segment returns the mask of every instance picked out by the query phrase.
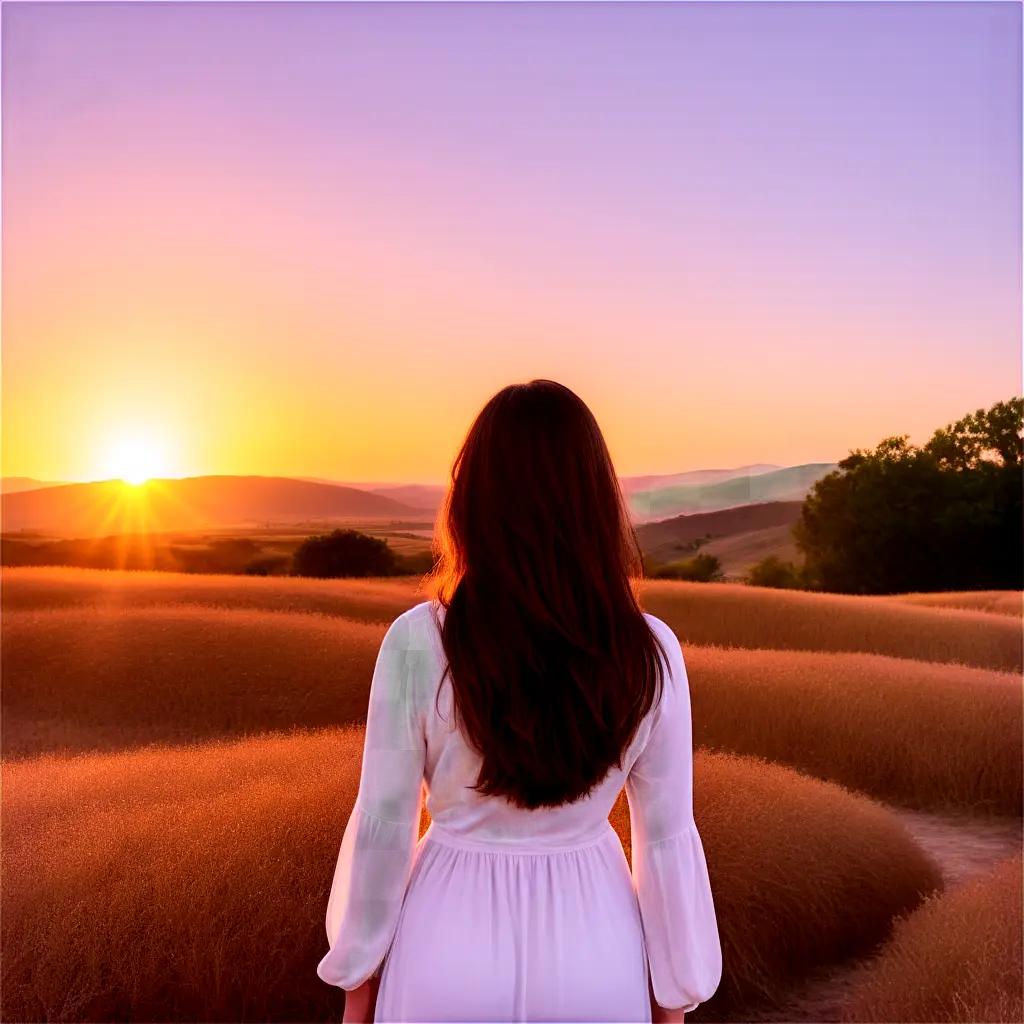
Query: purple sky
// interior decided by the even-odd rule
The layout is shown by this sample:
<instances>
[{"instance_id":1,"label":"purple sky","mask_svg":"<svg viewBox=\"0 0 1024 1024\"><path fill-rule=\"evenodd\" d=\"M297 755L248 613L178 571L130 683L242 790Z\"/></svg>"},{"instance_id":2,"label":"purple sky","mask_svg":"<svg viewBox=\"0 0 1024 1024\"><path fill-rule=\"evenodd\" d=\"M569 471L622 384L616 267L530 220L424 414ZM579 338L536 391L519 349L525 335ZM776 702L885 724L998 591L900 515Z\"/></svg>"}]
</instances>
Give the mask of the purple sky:
<instances>
[{"instance_id":1,"label":"purple sky","mask_svg":"<svg viewBox=\"0 0 1024 1024\"><path fill-rule=\"evenodd\" d=\"M757 462L827 461L904 431L922 442L937 425L1020 392L1020 4L32 4L3 4L4 473L68 479L96 477L107 449L132 434L152 439L167 472L274 472L368 479L442 479L473 412L501 384L538 375L562 379L591 403L625 474Z\"/></svg>"}]
</instances>

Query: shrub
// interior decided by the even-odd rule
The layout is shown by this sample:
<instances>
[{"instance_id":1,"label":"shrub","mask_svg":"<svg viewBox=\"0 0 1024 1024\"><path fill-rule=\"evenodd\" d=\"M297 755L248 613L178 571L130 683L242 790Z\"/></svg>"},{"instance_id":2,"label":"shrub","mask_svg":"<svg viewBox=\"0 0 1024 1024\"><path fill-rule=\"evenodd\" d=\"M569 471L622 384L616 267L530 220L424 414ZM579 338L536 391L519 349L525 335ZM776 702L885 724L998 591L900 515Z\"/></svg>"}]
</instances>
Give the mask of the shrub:
<instances>
[{"instance_id":1,"label":"shrub","mask_svg":"<svg viewBox=\"0 0 1024 1024\"><path fill-rule=\"evenodd\" d=\"M712 582L722 578L722 572L720 560L716 556L704 553L697 555L692 558L670 562L655 568L651 575L654 579L669 579L684 580L692 582Z\"/></svg>"},{"instance_id":2,"label":"shrub","mask_svg":"<svg viewBox=\"0 0 1024 1024\"><path fill-rule=\"evenodd\" d=\"M754 565L749 571L747 581L750 585L768 587L789 589L800 588L803 584L803 574L802 569L791 561L784 561L775 555L770 555Z\"/></svg>"},{"instance_id":3,"label":"shrub","mask_svg":"<svg viewBox=\"0 0 1024 1024\"><path fill-rule=\"evenodd\" d=\"M297 575L323 578L384 576L396 574L397 565L394 553L386 541L349 529L337 529L328 534L309 537L295 550L293 557L293 573Z\"/></svg>"}]
</instances>

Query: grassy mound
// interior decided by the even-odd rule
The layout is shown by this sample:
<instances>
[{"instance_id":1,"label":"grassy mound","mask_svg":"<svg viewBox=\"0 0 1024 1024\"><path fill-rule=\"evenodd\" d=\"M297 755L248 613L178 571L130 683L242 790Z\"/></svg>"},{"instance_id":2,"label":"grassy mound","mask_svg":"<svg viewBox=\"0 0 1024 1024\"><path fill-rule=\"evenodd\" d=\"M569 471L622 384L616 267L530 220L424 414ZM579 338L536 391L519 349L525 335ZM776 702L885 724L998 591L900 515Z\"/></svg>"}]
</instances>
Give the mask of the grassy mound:
<instances>
[{"instance_id":1,"label":"grassy mound","mask_svg":"<svg viewBox=\"0 0 1024 1024\"><path fill-rule=\"evenodd\" d=\"M198 605L225 608L335 615L363 622L386 623L422 599L416 579L407 578L337 579L330 580L299 577L266 577L235 575L84 569L68 567L6 568L3 573L2 602L4 611L83 606L119 609L128 607Z\"/></svg>"},{"instance_id":2,"label":"grassy mound","mask_svg":"<svg viewBox=\"0 0 1024 1024\"><path fill-rule=\"evenodd\" d=\"M956 609L921 607L903 601L866 599L856 596L772 590L736 584L702 584L671 581L645 581L641 587L644 607L665 620L686 643L750 648L871 652L930 661L953 662L1017 672L1022 668L1021 625L1011 617ZM417 579L318 580L289 577L202 576L171 573L36 567L9 569L3 573L3 606L5 611L83 605L115 608L188 604L240 609L323 613L368 622L388 622L424 597Z\"/></svg>"},{"instance_id":3,"label":"grassy mound","mask_svg":"<svg viewBox=\"0 0 1024 1024\"><path fill-rule=\"evenodd\" d=\"M685 650L692 695L695 742L708 748L761 756L909 807L924 809L958 809L989 813L1019 814L1024 794L1022 779L1022 685L1016 674L944 664L920 662L868 654L761 651L690 647Z\"/></svg>"},{"instance_id":4,"label":"grassy mound","mask_svg":"<svg viewBox=\"0 0 1024 1024\"><path fill-rule=\"evenodd\" d=\"M7 760L48 751L120 750L151 742L178 743L292 728L345 724L365 717L373 668L385 628L331 616L175 605L170 607L60 608L55 610L9 612L4 616L2 742Z\"/></svg>"},{"instance_id":5,"label":"grassy mound","mask_svg":"<svg viewBox=\"0 0 1024 1024\"><path fill-rule=\"evenodd\" d=\"M867 599L857 596L777 590L734 584L709 584L646 580L642 587L644 607L667 622L682 640L693 644L765 649L865 652L929 661L957 663L1020 673L1022 666L1021 624L1009 617L954 609L921 607L901 601Z\"/></svg>"},{"instance_id":6,"label":"grassy mound","mask_svg":"<svg viewBox=\"0 0 1024 1024\"><path fill-rule=\"evenodd\" d=\"M1003 860L993 871L947 893L928 899L919 909L897 922L891 938L879 954L857 972L849 999L843 1009L843 1020L853 1022L1019 1022L1024 1020L1024 992L1022 988L1022 869L1022 859L1020 855Z\"/></svg>"},{"instance_id":7,"label":"grassy mound","mask_svg":"<svg viewBox=\"0 0 1024 1024\"><path fill-rule=\"evenodd\" d=\"M1020 617L1024 614L1024 594L1019 591L966 591L962 592L917 593L896 595L890 599L918 605L932 607L964 609Z\"/></svg>"},{"instance_id":8,"label":"grassy mound","mask_svg":"<svg viewBox=\"0 0 1024 1024\"><path fill-rule=\"evenodd\" d=\"M3 766L3 1016L5 1020L246 1020L303 1021L337 1019L342 996L315 977L315 965L327 949L322 920L342 829L355 797L362 746L361 730L348 728L202 745L66 758L52 755ZM908 911L939 884L938 873L894 816L867 798L755 759L706 754L696 760L697 815L713 878L728 971L715 1005L767 995L812 966L880 942L894 915ZM628 835L620 803L614 820Z\"/></svg>"}]
</instances>

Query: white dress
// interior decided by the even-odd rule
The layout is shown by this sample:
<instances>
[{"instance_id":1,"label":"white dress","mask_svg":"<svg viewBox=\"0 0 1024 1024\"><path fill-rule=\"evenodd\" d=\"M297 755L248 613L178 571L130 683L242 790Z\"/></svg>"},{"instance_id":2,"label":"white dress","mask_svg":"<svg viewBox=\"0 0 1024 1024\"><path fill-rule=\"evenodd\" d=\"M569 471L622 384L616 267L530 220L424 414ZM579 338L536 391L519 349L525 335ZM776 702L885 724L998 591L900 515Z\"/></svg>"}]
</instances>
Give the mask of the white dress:
<instances>
[{"instance_id":1,"label":"white dress","mask_svg":"<svg viewBox=\"0 0 1024 1024\"><path fill-rule=\"evenodd\" d=\"M444 609L426 600L397 617L384 636L372 680L359 791L341 842L325 920L330 948L316 970L324 982L349 990L380 973L375 1021L651 1021L649 982L661 1007L691 1010L714 994L721 978L722 958L715 910L704 852L692 811L692 738L688 679L679 642L664 621L644 613L670 656L662 697L643 720L622 764L585 798L562 807L527 810L471 790L481 761L454 725L450 679L438 686L445 663L438 628ZM632 871L608 816L622 788L627 792L632 834ZM423 798L432 821L422 839L417 839Z\"/></svg>"}]
</instances>

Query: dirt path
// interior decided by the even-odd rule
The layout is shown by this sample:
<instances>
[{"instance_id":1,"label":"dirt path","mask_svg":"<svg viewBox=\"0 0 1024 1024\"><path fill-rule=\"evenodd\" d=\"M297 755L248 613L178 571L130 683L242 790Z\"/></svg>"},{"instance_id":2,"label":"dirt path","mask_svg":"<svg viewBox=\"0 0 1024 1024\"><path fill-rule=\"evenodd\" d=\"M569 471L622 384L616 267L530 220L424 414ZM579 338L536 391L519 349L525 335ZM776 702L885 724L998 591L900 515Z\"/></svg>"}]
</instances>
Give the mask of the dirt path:
<instances>
[{"instance_id":1,"label":"dirt path","mask_svg":"<svg viewBox=\"0 0 1024 1024\"><path fill-rule=\"evenodd\" d=\"M922 848L934 858L941 868L946 888L953 888L988 870L1001 860L1019 851L1022 844L1022 823L1021 819L989 818L916 812L893 808ZM795 1024L826 1024L840 1020L840 1008L859 960L832 966L810 976L781 1008L745 1016L744 1021Z\"/></svg>"}]
</instances>

